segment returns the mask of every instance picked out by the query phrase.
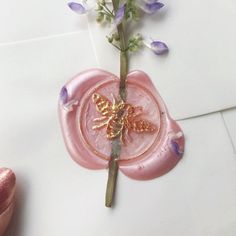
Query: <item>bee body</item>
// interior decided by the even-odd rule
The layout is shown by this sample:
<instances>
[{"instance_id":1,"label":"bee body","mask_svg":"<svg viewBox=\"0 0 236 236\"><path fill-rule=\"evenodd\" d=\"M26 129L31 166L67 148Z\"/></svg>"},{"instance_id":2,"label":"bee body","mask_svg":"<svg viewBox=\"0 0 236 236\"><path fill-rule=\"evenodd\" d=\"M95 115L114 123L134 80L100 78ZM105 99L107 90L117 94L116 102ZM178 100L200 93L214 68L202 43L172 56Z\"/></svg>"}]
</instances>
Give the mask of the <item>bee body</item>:
<instances>
[{"instance_id":1,"label":"bee body","mask_svg":"<svg viewBox=\"0 0 236 236\"><path fill-rule=\"evenodd\" d=\"M112 139L119 136L122 132L124 128L124 121L123 119L116 116L111 119L110 120L107 127L107 137L108 139Z\"/></svg>"}]
</instances>

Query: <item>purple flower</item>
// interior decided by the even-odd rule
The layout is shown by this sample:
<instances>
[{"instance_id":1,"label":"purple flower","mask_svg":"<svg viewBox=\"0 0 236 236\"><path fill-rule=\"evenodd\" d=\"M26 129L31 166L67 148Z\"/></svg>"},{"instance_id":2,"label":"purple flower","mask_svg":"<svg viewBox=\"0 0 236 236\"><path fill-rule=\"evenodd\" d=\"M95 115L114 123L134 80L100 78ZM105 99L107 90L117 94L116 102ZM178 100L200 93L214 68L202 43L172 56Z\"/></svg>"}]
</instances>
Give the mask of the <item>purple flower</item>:
<instances>
[{"instance_id":1,"label":"purple flower","mask_svg":"<svg viewBox=\"0 0 236 236\"><path fill-rule=\"evenodd\" d=\"M96 4L97 6L97 1L95 0L82 0L78 3L74 2L69 2L68 5L70 9L80 15L83 14L84 14L95 8Z\"/></svg>"},{"instance_id":2,"label":"purple flower","mask_svg":"<svg viewBox=\"0 0 236 236\"><path fill-rule=\"evenodd\" d=\"M151 14L155 13L155 12L165 6L164 5L164 4L159 2L155 2L153 3L146 3L145 6L146 12Z\"/></svg>"},{"instance_id":3,"label":"purple flower","mask_svg":"<svg viewBox=\"0 0 236 236\"><path fill-rule=\"evenodd\" d=\"M66 87L65 86L63 87L62 88L60 92L60 96L59 94L61 102L64 104L66 104L68 101L68 92Z\"/></svg>"},{"instance_id":4,"label":"purple flower","mask_svg":"<svg viewBox=\"0 0 236 236\"><path fill-rule=\"evenodd\" d=\"M89 10L88 6L84 0L83 3L69 2L68 4L69 8L75 12L76 13L82 15L80 14L84 14L88 12Z\"/></svg>"},{"instance_id":5,"label":"purple flower","mask_svg":"<svg viewBox=\"0 0 236 236\"><path fill-rule=\"evenodd\" d=\"M153 41L152 43L151 41L150 47L151 45L151 50L157 55L161 55L167 53L169 50L167 46L164 42L158 41Z\"/></svg>"},{"instance_id":6,"label":"purple flower","mask_svg":"<svg viewBox=\"0 0 236 236\"><path fill-rule=\"evenodd\" d=\"M167 53L169 51L168 47L164 42L152 40L151 41L149 40L144 40L143 42L145 46L152 50L156 55L161 55Z\"/></svg>"},{"instance_id":7,"label":"purple flower","mask_svg":"<svg viewBox=\"0 0 236 236\"><path fill-rule=\"evenodd\" d=\"M114 18L114 23L116 26L119 25L122 21L124 17L125 12L126 4L122 4L118 10L117 11Z\"/></svg>"},{"instance_id":8,"label":"purple flower","mask_svg":"<svg viewBox=\"0 0 236 236\"><path fill-rule=\"evenodd\" d=\"M140 9L149 14L153 14L154 13L163 7L164 7L164 4L160 2L157 0L149 0L143 1L145 0L139 0L138 2L137 0L137 5L138 5Z\"/></svg>"}]
</instances>

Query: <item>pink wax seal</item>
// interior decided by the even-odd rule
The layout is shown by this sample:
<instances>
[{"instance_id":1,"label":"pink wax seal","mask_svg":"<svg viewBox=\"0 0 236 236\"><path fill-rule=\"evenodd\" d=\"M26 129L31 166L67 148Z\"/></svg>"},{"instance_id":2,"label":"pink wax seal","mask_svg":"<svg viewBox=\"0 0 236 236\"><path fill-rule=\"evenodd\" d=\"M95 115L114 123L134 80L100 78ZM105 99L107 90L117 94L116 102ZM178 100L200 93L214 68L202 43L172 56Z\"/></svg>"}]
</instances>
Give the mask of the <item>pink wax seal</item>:
<instances>
[{"instance_id":1,"label":"pink wax seal","mask_svg":"<svg viewBox=\"0 0 236 236\"><path fill-rule=\"evenodd\" d=\"M0 236L4 233L10 221L13 212L14 204L15 185L16 181L14 173L9 169L5 168L0 168Z\"/></svg>"},{"instance_id":2,"label":"pink wax seal","mask_svg":"<svg viewBox=\"0 0 236 236\"><path fill-rule=\"evenodd\" d=\"M130 132L124 132L124 138L125 142L122 146L121 155L118 161L119 169L127 176L134 179L145 180L154 178L162 175L168 172L178 163L182 156L184 148L184 136L179 126L170 116L163 101L154 86L148 75L141 71L133 71L127 75L127 98L125 102L127 109L127 115L132 110L133 118L132 122L126 119L126 127L130 127ZM76 76L63 87L60 94L59 111L61 126L65 143L72 158L78 163L86 168L95 169L100 169L108 167L111 149L111 141L112 133L107 132L112 121L107 115L109 107L114 108L114 100L118 97L119 87L119 78L108 72L98 69L92 69L81 73ZM141 109L138 115L136 110Z\"/></svg>"}]
</instances>

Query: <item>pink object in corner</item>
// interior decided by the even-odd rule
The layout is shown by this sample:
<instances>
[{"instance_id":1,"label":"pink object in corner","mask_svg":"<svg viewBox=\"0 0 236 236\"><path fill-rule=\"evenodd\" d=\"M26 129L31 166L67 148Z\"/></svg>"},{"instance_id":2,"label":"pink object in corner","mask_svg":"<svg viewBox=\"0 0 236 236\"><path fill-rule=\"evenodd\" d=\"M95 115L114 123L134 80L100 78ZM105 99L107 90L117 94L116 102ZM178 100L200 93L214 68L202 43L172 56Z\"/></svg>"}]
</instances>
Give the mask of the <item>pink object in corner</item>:
<instances>
[{"instance_id":1,"label":"pink object in corner","mask_svg":"<svg viewBox=\"0 0 236 236\"><path fill-rule=\"evenodd\" d=\"M6 229L9 223L12 216L14 205L14 197L15 193L16 179L14 174L10 169L4 168L0 168L0 236L2 236Z\"/></svg>"},{"instance_id":2,"label":"pink object in corner","mask_svg":"<svg viewBox=\"0 0 236 236\"><path fill-rule=\"evenodd\" d=\"M184 136L179 126L170 116L164 103L147 74L141 71L133 71L127 77L127 103L143 108L142 119L146 119L156 125L157 131L153 133L140 133L130 132L130 139L126 144L122 146L121 156L118 162L120 170L129 177L134 179L145 180L154 178L163 175L172 169L178 162L182 156L184 148ZM107 168L111 149L111 140L107 140L105 128L97 130L92 129L94 123L94 119L101 116L92 100L92 94L98 93L112 101L112 94L118 98L119 84L119 78L108 72L98 69L92 69L81 73L76 76L63 87L60 94L59 111L61 126L65 143L70 154L75 161L86 168L95 169Z\"/></svg>"}]
</instances>

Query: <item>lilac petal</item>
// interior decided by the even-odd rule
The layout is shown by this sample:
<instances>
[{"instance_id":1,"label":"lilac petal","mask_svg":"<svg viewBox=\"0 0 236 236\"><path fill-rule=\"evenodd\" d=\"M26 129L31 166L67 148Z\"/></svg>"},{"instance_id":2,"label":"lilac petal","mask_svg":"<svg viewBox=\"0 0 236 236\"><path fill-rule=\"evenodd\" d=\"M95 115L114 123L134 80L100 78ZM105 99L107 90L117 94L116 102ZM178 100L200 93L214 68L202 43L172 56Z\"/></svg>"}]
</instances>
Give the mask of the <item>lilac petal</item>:
<instances>
[{"instance_id":1,"label":"lilac petal","mask_svg":"<svg viewBox=\"0 0 236 236\"><path fill-rule=\"evenodd\" d=\"M161 55L167 53L169 51L168 47L164 42L158 41L153 41L152 43L151 41L150 47L153 52L157 55Z\"/></svg>"},{"instance_id":2,"label":"lilac petal","mask_svg":"<svg viewBox=\"0 0 236 236\"><path fill-rule=\"evenodd\" d=\"M66 104L68 101L68 92L66 87L65 86L63 87L62 88L60 92L60 96L59 94L61 102L64 104Z\"/></svg>"},{"instance_id":3,"label":"lilac petal","mask_svg":"<svg viewBox=\"0 0 236 236\"><path fill-rule=\"evenodd\" d=\"M146 3L145 6L146 9L149 14L155 13L155 12L165 6L164 5L164 4L160 2L155 2L153 3Z\"/></svg>"},{"instance_id":4,"label":"lilac petal","mask_svg":"<svg viewBox=\"0 0 236 236\"><path fill-rule=\"evenodd\" d=\"M177 156L181 156L183 153L180 149L180 148L177 142L172 140L171 143L171 145L172 149Z\"/></svg>"},{"instance_id":5,"label":"lilac petal","mask_svg":"<svg viewBox=\"0 0 236 236\"><path fill-rule=\"evenodd\" d=\"M165 6L164 5L164 4L160 2L159 2L156 0L151 0L144 2L139 2L141 1L137 2L137 3L140 8L140 9L149 14L151 14L155 13L155 12Z\"/></svg>"},{"instance_id":6,"label":"lilac petal","mask_svg":"<svg viewBox=\"0 0 236 236\"><path fill-rule=\"evenodd\" d=\"M87 12L87 11L84 5L80 3L70 2L68 4L69 8L78 14L83 14Z\"/></svg>"},{"instance_id":7,"label":"lilac petal","mask_svg":"<svg viewBox=\"0 0 236 236\"><path fill-rule=\"evenodd\" d=\"M119 25L122 21L124 17L125 12L126 4L125 4L121 5L121 6L117 11L115 15L114 21L115 25Z\"/></svg>"}]
</instances>

